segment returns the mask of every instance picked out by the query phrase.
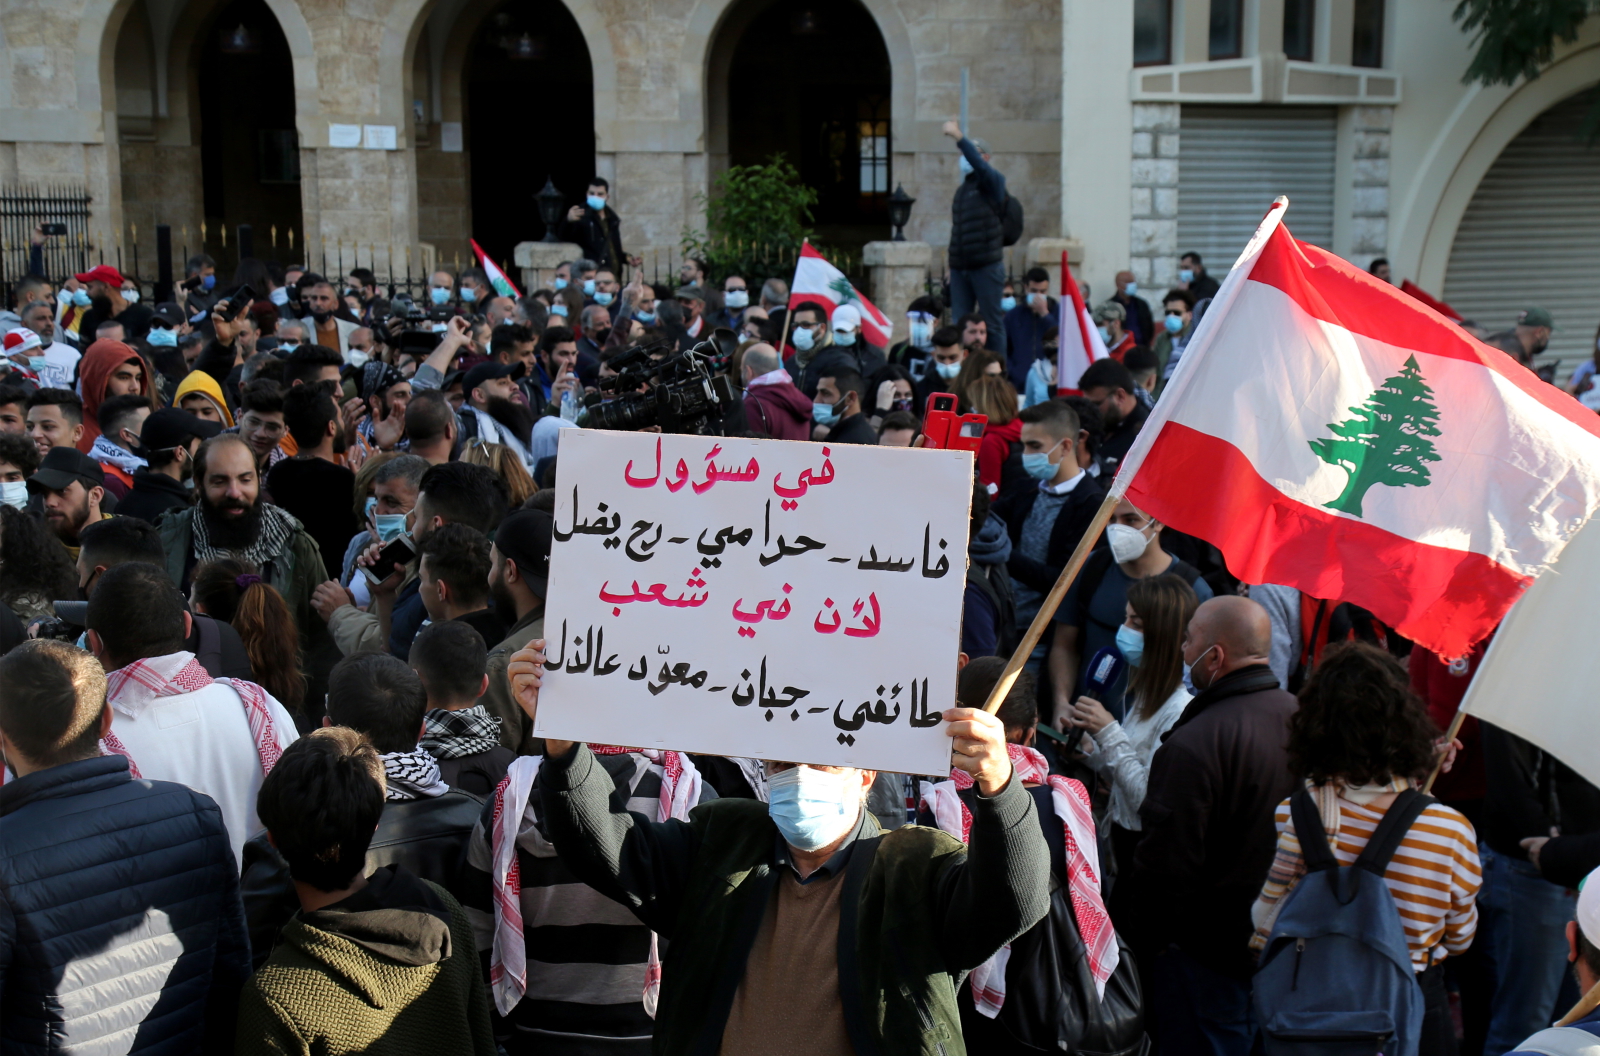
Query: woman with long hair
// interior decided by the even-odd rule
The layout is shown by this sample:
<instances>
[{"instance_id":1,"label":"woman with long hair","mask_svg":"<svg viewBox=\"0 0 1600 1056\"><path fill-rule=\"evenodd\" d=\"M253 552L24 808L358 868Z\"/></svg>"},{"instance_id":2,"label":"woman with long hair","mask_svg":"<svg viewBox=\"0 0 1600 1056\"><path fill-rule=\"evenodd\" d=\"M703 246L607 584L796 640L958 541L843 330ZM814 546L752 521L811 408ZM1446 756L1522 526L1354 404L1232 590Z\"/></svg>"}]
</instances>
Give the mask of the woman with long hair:
<instances>
[{"instance_id":1,"label":"woman with long hair","mask_svg":"<svg viewBox=\"0 0 1600 1056\"><path fill-rule=\"evenodd\" d=\"M504 481L510 494L510 509L517 509L539 489L519 457L505 445L474 439L463 452L460 461L467 463L487 467Z\"/></svg>"},{"instance_id":2,"label":"woman with long hair","mask_svg":"<svg viewBox=\"0 0 1600 1056\"><path fill-rule=\"evenodd\" d=\"M1018 417L1019 401L1014 385L1002 375L986 374L973 380L966 389L973 412L985 415L988 419L977 455L979 480L992 500L1009 493L1030 479L1022 467L1020 434L1022 423Z\"/></svg>"},{"instance_id":3,"label":"woman with long hair","mask_svg":"<svg viewBox=\"0 0 1600 1056\"><path fill-rule=\"evenodd\" d=\"M0 507L0 601L9 606L24 623L54 615L53 601L76 599L80 596L78 573L70 555L49 529L31 515L8 505Z\"/></svg>"},{"instance_id":4,"label":"woman with long hair","mask_svg":"<svg viewBox=\"0 0 1600 1056\"><path fill-rule=\"evenodd\" d=\"M1291 769L1302 780L1318 818L1338 865L1351 867L1401 794L1422 785L1440 757L1440 732L1412 687L1406 669L1386 651L1362 642L1331 644L1298 694L1299 707L1289 722L1288 755ZM1477 928L1476 896L1482 880L1474 827L1454 809L1432 801L1415 819L1383 873L1403 925L1412 966L1423 994L1424 1012L1418 1056L1440 1056L1458 1051L1444 979L1444 959L1467 951ZM1257 929L1250 945L1263 951L1285 900L1307 871L1293 819L1291 796L1275 810L1278 841L1275 859L1251 915Z\"/></svg>"},{"instance_id":5,"label":"woman with long hair","mask_svg":"<svg viewBox=\"0 0 1600 1056\"><path fill-rule=\"evenodd\" d=\"M194 572L190 600L196 612L233 625L243 641L255 679L290 712L300 719L307 684L300 665L298 633L292 615L280 593L260 577L254 566L229 558L202 563Z\"/></svg>"},{"instance_id":6,"label":"woman with long hair","mask_svg":"<svg viewBox=\"0 0 1600 1056\"><path fill-rule=\"evenodd\" d=\"M969 390L972 384L979 378L991 375L1004 378L1005 366L1000 356L995 352L985 349L978 349L970 352L962 362L960 370L950 390L957 396L959 410L963 413L970 413L971 405Z\"/></svg>"},{"instance_id":7,"label":"woman with long hair","mask_svg":"<svg viewBox=\"0 0 1600 1056\"><path fill-rule=\"evenodd\" d=\"M1194 590L1179 575L1165 574L1134 581L1128 588L1124 624L1117 630L1117 647L1131 668L1128 686L1130 701L1124 719L1116 721L1102 702L1081 695L1071 707L1071 725L1087 732L1084 742L1087 765L1111 779L1109 817L1112 823L1112 843L1118 866L1125 871L1131 867L1133 851L1141 836L1140 810L1145 794L1152 757L1191 699L1183 681L1182 643L1188 623L1200 603Z\"/></svg>"}]
</instances>

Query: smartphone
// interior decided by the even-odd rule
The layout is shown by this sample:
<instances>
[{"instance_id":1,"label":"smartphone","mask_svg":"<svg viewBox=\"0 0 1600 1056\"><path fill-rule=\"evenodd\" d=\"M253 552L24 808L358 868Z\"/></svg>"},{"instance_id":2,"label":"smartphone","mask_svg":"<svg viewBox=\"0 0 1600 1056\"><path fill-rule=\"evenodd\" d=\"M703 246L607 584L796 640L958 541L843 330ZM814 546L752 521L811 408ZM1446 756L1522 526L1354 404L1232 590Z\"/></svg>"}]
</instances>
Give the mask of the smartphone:
<instances>
[{"instance_id":1,"label":"smartphone","mask_svg":"<svg viewBox=\"0 0 1600 1056\"><path fill-rule=\"evenodd\" d=\"M248 311L255 299L254 290L247 284L240 287L230 296L229 301L234 310L231 320L237 320Z\"/></svg>"},{"instance_id":2,"label":"smartphone","mask_svg":"<svg viewBox=\"0 0 1600 1056\"><path fill-rule=\"evenodd\" d=\"M68 226L63 222L48 222L41 225L41 234L48 236L64 236L68 234Z\"/></svg>"},{"instance_id":3,"label":"smartphone","mask_svg":"<svg viewBox=\"0 0 1600 1056\"><path fill-rule=\"evenodd\" d=\"M375 563L371 566L361 566L361 571L371 585L377 585L391 576L397 568L409 562L416 552L415 546L407 536L400 536L389 543L381 550Z\"/></svg>"},{"instance_id":4,"label":"smartphone","mask_svg":"<svg viewBox=\"0 0 1600 1056\"><path fill-rule=\"evenodd\" d=\"M193 276L181 283L181 288L191 292L200 289L202 284L202 280L200 276Z\"/></svg>"},{"instance_id":5,"label":"smartphone","mask_svg":"<svg viewBox=\"0 0 1600 1056\"><path fill-rule=\"evenodd\" d=\"M938 449L978 451L987 423L987 416L980 414L957 415L957 397L949 393L934 393L929 396L925 411L923 431L925 449Z\"/></svg>"}]
</instances>

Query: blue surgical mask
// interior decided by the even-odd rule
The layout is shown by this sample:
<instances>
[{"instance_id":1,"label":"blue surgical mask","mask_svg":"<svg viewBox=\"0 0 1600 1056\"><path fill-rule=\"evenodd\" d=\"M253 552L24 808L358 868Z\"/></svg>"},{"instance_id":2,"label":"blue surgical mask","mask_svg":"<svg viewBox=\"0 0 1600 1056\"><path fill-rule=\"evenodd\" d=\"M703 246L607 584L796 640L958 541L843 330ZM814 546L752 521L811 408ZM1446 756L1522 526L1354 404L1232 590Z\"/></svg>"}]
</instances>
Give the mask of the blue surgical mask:
<instances>
[{"instance_id":1,"label":"blue surgical mask","mask_svg":"<svg viewBox=\"0 0 1600 1056\"><path fill-rule=\"evenodd\" d=\"M1109 329L1104 325L1098 325L1097 329L1102 341L1108 345L1111 343L1111 335Z\"/></svg>"},{"instance_id":2,"label":"blue surgical mask","mask_svg":"<svg viewBox=\"0 0 1600 1056\"><path fill-rule=\"evenodd\" d=\"M959 375L961 367L961 362L957 361L952 363L937 362L933 365L939 377L945 380L953 380Z\"/></svg>"},{"instance_id":3,"label":"blue surgical mask","mask_svg":"<svg viewBox=\"0 0 1600 1056\"><path fill-rule=\"evenodd\" d=\"M652 325L657 321L657 314L654 312L635 312L633 318L642 324L647 326Z\"/></svg>"},{"instance_id":4,"label":"blue surgical mask","mask_svg":"<svg viewBox=\"0 0 1600 1056\"><path fill-rule=\"evenodd\" d=\"M71 299L71 303L76 307L82 308L89 307L91 303L91 299L85 290L81 288L72 292Z\"/></svg>"},{"instance_id":5,"label":"blue surgical mask","mask_svg":"<svg viewBox=\"0 0 1600 1056\"><path fill-rule=\"evenodd\" d=\"M121 294L124 300L130 303L137 303L140 299L140 292L136 289L122 290Z\"/></svg>"},{"instance_id":6,"label":"blue surgical mask","mask_svg":"<svg viewBox=\"0 0 1600 1056\"><path fill-rule=\"evenodd\" d=\"M1041 303L1045 303L1047 299L1047 295L1042 293L1030 292L1026 294L1026 303L1031 306Z\"/></svg>"},{"instance_id":7,"label":"blue surgical mask","mask_svg":"<svg viewBox=\"0 0 1600 1056\"><path fill-rule=\"evenodd\" d=\"M1000 304L1002 311L1009 312L1017 307L1017 299L1013 296L1008 296L1001 299Z\"/></svg>"},{"instance_id":8,"label":"blue surgical mask","mask_svg":"<svg viewBox=\"0 0 1600 1056\"><path fill-rule=\"evenodd\" d=\"M1118 627L1115 637L1115 643L1117 648L1130 667L1138 667L1141 662L1144 644L1144 632L1132 629L1125 624Z\"/></svg>"},{"instance_id":9,"label":"blue surgical mask","mask_svg":"<svg viewBox=\"0 0 1600 1056\"><path fill-rule=\"evenodd\" d=\"M175 330L158 327L151 327L146 336L146 343L153 347L177 347L177 335Z\"/></svg>"},{"instance_id":10,"label":"blue surgical mask","mask_svg":"<svg viewBox=\"0 0 1600 1056\"><path fill-rule=\"evenodd\" d=\"M286 354L291 353L299 347L299 342L288 341L286 342L280 342L277 347L278 351L282 352Z\"/></svg>"},{"instance_id":11,"label":"blue surgical mask","mask_svg":"<svg viewBox=\"0 0 1600 1056\"><path fill-rule=\"evenodd\" d=\"M274 305L280 307L287 305L288 301L288 290L284 287L279 287L272 290L269 294L269 301Z\"/></svg>"},{"instance_id":12,"label":"blue surgical mask","mask_svg":"<svg viewBox=\"0 0 1600 1056\"><path fill-rule=\"evenodd\" d=\"M374 523L378 533L379 541L386 544L393 541L404 533L407 514L382 514L374 516Z\"/></svg>"},{"instance_id":13,"label":"blue surgical mask","mask_svg":"<svg viewBox=\"0 0 1600 1056\"><path fill-rule=\"evenodd\" d=\"M26 509L29 498L26 481L0 482L0 504L11 506L17 509Z\"/></svg>"},{"instance_id":14,"label":"blue surgical mask","mask_svg":"<svg viewBox=\"0 0 1600 1056\"><path fill-rule=\"evenodd\" d=\"M1164 317L1164 328L1171 334L1176 334L1182 331L1184 324L1181 316L1169 315Z\"/></svg>"},{"instance_id":15,"label":"blue surgical mask","mask_svg":"<svg viewBox=\"0 0 1600 1056\"><path fill-rule=\"evenodd\" d=\"M593 195L586 196L586 203L589 208L597 212L602 211L606 204L606 199L602 197Z\"/></svg>"},{"instance_id":16,"label":"blue surgical mask","mask_svg":"<svg viewBox=\"0 0 1600 1056\"><path fill-rule=\"evenodd\" d=\"M1133 297L1138 292L1138 286L1137 282L1128 282L1123 287L1123 292L1126 297Z\"/></svg>"},{"instance_id":17,"label":"blue surgical mask","mask_svg":"<svg viewBox=\"0 0 1600 1056\"><path fill-rule=\"evenodd\" d=\"M549 310L549 314L562 317L564 318L568 316L568 309L565 303L557 302L552 304Z\"/></svg>"},{"instance_id":18,"label":"blue surgical mask","mask_svg":"<svg viewBox=\"0 0 1600 1056\"><path fill-rule=\"evenodd\" d=\"M816 343L812 329L806 328L797 328L792 332L791 339L796 349L800 351L807 351L812 349Z\"/></svg>"},{"instance_id":19,"label":"blue surgical mask","mask_svg":"<svg viewBox=\"0 0 1600 1056\"><path fill-rule=\"evenodd\" d=\"M735 289L724 292L724 304L731 309L742 309L748 306L749 302L748 289Z\"/></svg>"},{"instance_id":20,"label":"blue surgical mask","mask_svg":"<svg viewBox=\"0 0 1600 1056\"><path fill-rule=\"evenodd\" d=\"M1208 687L1199 687L1194 681L1192 675L1193 664L1183 663L1183 682L1187 690L1193 695L1197 696ZM1216 645L1212 645L1202 652L1193 663L1198 664Z\"/></svg>"},{"instance_id":21,"label":"blue surgical mask","mask_svg":"<svg viewBox=\"0 0 1600 1056\"><path fill-rule=\"evenodd\" d=\"M366 519L371 520L377 505L377 501L376 497L369 496L366 501L364 506L363 513Z\"/></svg>"},{"instance_id":22,"label":"blue surgical mask","mask_svg":"<svg viewBox=\"0 0 1600 1056\"><path fill-rule=\"evenodd\" d=\"M914 347L921 349L928 349L931 345L932 325L924 322L914 321L909 324L909 343Z\"/></svg>"},{"instance_id":23,"label":"blue surgical mask","mask_svg":"<svg viewBox=\"0 0 1600 1056\"><path fill-rule=\"evenodd\" d=\"M856 342L857 336L855 332L851 331L834 331L833 338L833 343L837 346L846 347L853 346Z\"/></svg>"},{"instance_id":24,"label":"blue surgical mask","mask_svg":"<svg viewBox=\"0 0 1600 1056\"><path fill-rule=\"evenodd\" d=\"M1049 452L1025 452L1021 455L1022 467L1027 474L1035 479L1042 481L1047 481L1053 478L1057 473L1058 465L1049 461Z\"/></svg>"},{"instance_id":25,"label":"blue surgical mask","mask_svg":"<svg viewBox=\"0 0 1600 1056\"><path fill-rule=\"evenodd\" d=\"M203 276L201 280L201 288L206 291L210 291L215 287L216 279L214 274Z\"/></svg>"},{"instance_id":26,"label":"blue surgical mask","mask_svg":"<svg viewBox=\"0 0 1600 1056\"><path fill-rule=\"evenodd\" d=\"M37 375L47 367L48 361L44 356L28 356L28 367Z\"/></svg>"},{"instance_id":27,"label":"blue surgical mask","mask_svg":"<svg viewBox=\"0 0 1600 1056\"><path fill-rule=\"evenodd\" d=\"M840 417L835 405L822 402L813 402L813 419L817 424L827 426L835 424Z\"/></svg>"},{"instance_id":28,"label":"blue surgical mask","mask_svg":"<svg viewBox=\"0 0 1600 1056\"><path fill-rule=\"evenodd\" d=\"M1191 269L1185 268L1178 271L1178 278L1180 282L1188 283L1193 281L1195 277L1195 272Z\"/></svg>"},{"instance_id":29,"label":"blue surgical mask","mask_svg":"<svg viewBox=\"0 0 1600 1056\"><path fill-rule=\"evenodd\" d=\"M553 289L558 290L566 289L569 284L568 280L557 276L553 281Z\"/></svg>"},{"instance_id":30,"label":"blue surgical mask","mask_svg":"<svg viewBox=\"0 0 1600 1056\"><path fill-rule=\"evenodd\" d=\"M834 773L796 765L768 778L769 814L785 840L792 847L807 852L820 850L846 834L857 822L862 805L859 790L859 772L848 769Z\"/></svg>"},{"instance_id":31,"label":"blue surgical mask","mask_svg":"<svg viewBox=\"0 0 1600 1056\"><path fill-rule=\"evenodd\" d=\"M974 171L973 167L964 154L958 156L958 168L963 178Z\"/></svg>"},{"instance_id":32,"label":"blue surgical mask","mask_svg":"<svg viewBox=\"0 0 1600 1056\"><path fill-rule=\"evenodd\" d=\"M430 287L430 299L432 304L439 306L445 305L450 299L451 290L446 287Z\"/></svg>"},{"instance_id":33,"label":"blue surgical mask","mask_svg":"<svg viewBox=\"0 0 1600 1056\"><path fill-rule=\"evenodd\" d=\"M596 289L596 283L594 279L588 279L583 282L582 291L585 296L594 296Z\"/></svg>"},{"instance_id":34,"label":"blue surgical mask","mask_svg":"<svg viewBox=\"0 0 1600 1056\"><path fill-rule=\"evenodd\" d=\"M614 294L602 291L594 294L594 299L596 304L602 306L609 306L614 300Z\"/></svg>"}]
</instances>

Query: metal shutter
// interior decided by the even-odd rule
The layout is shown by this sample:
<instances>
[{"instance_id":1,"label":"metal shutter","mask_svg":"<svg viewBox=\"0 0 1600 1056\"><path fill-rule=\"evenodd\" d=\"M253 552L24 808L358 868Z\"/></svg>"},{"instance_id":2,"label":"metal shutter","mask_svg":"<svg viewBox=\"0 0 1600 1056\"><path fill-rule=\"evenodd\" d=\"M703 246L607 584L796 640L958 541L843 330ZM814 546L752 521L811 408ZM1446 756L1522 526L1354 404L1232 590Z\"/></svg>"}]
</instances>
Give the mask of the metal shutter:
<instances>
[{"instance_id":1,"label":"metal shutter","mask_svg":"<svg viewBox=\"0 0 1600 1056\"><path fill-rule=\"evenodd\" d=\"M1220 280L1239 255L1275 196L1288 195L1291 201L1286 223L1296 238L1323 247L1332 246L1337 123L1334 107L1200 106L1184 105L1180 111L1178 253L1200 252L1210 274Z\"/></svg>"},{"instance_id":2,"label":"metal shutter","mask_svg":"<svg viewBox=\"0 0 1600 1056\"><path fill-rule=\"evenodd\" d=\"M1595 278L1600 272L1600 181L1596 172L1600 149L1585 145L1582 124L1595 95L1591 90L1558 104L1539 116L1504 149L1480 182L1458 228L1450 257L1442 296L1458 312L1492 332L1513 327L1519 309L1536 304L1550 311L1558 328L1541 363L1553 353L1562 359L1556 380L1565 385L1574 366L1594 353Z\"/></svg>"}]
</instances>

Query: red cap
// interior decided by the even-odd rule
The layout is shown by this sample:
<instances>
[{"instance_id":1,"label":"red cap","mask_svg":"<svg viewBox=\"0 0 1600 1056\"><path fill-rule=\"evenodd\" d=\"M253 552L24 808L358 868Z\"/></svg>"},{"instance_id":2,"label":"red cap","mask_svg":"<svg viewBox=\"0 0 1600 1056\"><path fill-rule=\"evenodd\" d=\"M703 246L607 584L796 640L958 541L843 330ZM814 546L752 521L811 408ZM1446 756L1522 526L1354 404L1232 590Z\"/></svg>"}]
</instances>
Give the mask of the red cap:
<instances>
[{"instance_id":1,"label":"red cap","mask_svg":"<svg viewBox=\"0 0 1600 1056\"><path fill-rule=\"evenodd\" d=\"M74 275L76 280L83 283L88 283L98 281L120 288L124 281L123 276L114 268L109 265L102 264L85 273Z\"/></svg>"}]
</instances>

